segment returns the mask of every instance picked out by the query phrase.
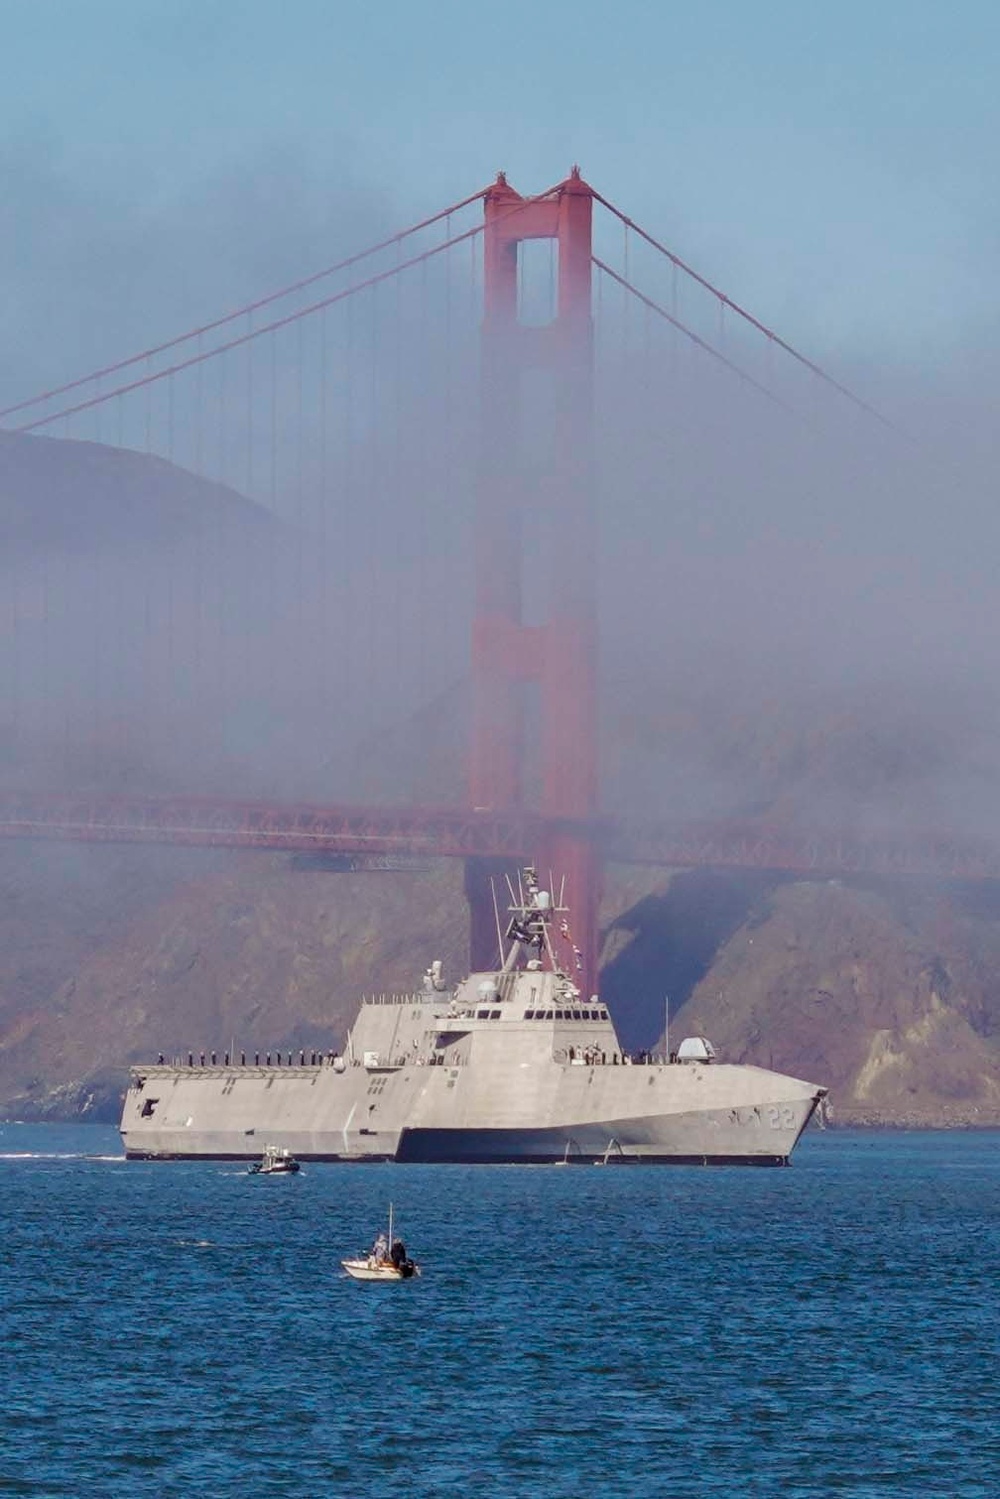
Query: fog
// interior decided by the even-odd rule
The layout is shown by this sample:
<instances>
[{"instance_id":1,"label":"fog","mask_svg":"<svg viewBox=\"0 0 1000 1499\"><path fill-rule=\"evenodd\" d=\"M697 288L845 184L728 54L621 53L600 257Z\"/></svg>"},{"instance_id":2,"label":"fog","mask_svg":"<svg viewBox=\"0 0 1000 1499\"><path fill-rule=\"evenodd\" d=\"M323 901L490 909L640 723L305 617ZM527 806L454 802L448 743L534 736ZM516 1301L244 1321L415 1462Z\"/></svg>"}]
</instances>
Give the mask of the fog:
<instances>
[{"instance_id":1,"label":"fog","mask_svg":"<svg viewBox=\"0 0 1000 1499\"><path fill-rule=\"evenodd\" d=\"M38 130L0 147L0 181L3 185L0 273L9 292L0 305L0 406L15 401L129 355L226 312L379 239L398 228L392 197L353 174L351 153L345 149L334 167L320 166L296 144L278 139L243 156L206 165L195 161L185 188L150 178L141 166L119 162L102 176L103 186L84 185L59 139Z\"/></svg>"},{"instance_id":2,"label":"fog","mask_svg":"<svg viewBox=\"0 0 1000 1499\"><path fill-rule=\"evenodd\" d=\"M204 365L28 435L0 438L0 774L7 783L337 800L462 800L479 429L477 341L481 274L466 243L400 278ZM997 516L992 433L997 367L983 347L930 346L904 365L861 345L830 353L831 373L888 420L862 410L686 284L676 305L674 272L632 246L631 278L775 396L769 399L597 276L595 417L604 807L627 815L756 816L854 828L1000 834L1000 745L995 678ZM31 234L0 240L0 271L18 291L1 316L0 391L6 404L141 349L333 262L400 227L404 206L347 169L321 175L282 151L226 171L185 199L120 189L98 201L77 191L49 149L23 145L0 160L9 210ZM525 384L525 451L511 456L510 519L529 538L531 590L543 589L566 546L545 516L551 473L543 387ZM524 313L543 321L554 274L546 253L526 259ZM602 223L596 249L616 253Z\"/></svg>"}]
</instances>

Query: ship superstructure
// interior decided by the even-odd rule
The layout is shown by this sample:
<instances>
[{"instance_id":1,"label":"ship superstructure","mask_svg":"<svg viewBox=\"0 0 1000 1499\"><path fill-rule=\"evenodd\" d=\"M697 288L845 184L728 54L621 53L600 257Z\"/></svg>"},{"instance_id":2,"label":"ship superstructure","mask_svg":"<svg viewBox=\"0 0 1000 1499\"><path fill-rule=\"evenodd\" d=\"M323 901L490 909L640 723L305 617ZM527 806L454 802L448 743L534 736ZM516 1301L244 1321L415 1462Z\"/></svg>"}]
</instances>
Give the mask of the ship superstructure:
<instances>
[{"instance_id":1,"label":"ship superstructure","mask_svg":"<svg viewBox=\"0 0 1000 1499\"><path fill-rule=\"evenodd\" d=\"M437 961L429 965L418 993L364 998L343 1053L211 1056L132 1067L120 1127L127 1156L134 1158L259 1158L263 1141L275 1142L301 1160L484 1162L623 1162L785 1164L826 1089L767 1069L719 1062L706 1039L689 1036L670 1057L634 1059L624 1053L605 1004L582 995L572 976L578 961L565 909L528 869L512 887L506 930L496 922L501 964L493 971L474 973L449 991Z\"/></svg>"}]
</instances>

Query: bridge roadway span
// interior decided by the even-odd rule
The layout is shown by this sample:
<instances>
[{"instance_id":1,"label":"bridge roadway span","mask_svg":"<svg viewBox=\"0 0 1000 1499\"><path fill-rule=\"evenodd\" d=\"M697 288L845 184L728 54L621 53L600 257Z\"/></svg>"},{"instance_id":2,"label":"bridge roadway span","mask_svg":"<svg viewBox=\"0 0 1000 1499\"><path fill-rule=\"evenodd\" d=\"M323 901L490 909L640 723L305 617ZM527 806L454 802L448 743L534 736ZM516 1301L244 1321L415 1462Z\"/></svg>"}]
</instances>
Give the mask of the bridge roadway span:
<instances>
[{"instance_id":1,"label":"bridge roadway span","mask_svg":"<svg viewBox=\"0 0 1000 1499\"><path fill-rule=\"evenodd\" d=\"M301 805L207 798L161 797L99 793L83 794L0 790L0 837L108 843L141 843L349 855L530 859L554 826L590 834L606 860L671 868L749 868L817 875L913 876L972 879L1000 879L1000 848L982 843L929 836L905 841L736 821L626 823L600 819L583 829L573 821L558 825L531 812L498 813L482 810Z\"/></svg>"}]
</instances>

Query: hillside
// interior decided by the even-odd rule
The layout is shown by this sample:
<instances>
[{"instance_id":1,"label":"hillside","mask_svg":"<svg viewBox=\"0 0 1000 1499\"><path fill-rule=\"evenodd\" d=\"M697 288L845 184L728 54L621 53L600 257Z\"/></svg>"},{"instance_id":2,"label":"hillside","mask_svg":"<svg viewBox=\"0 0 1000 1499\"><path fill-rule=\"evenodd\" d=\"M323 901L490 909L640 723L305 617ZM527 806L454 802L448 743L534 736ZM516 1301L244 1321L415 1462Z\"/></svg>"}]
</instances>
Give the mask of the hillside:
<instances>
[{"instance_id":1,"label":"hillside","mask_svg":"<svg viewBox=\"0 0 1000 1499\"><path fill-rule=\"evenodd\" d=\"M301 871L270 855L224 856L186 851L36 848L7 844L0 852L0 1113L23 1115L93 1109L114 1115L125 1063L144 1056L230 1049L231 1044L261 1051L331 1044L342 1039L361 992L409 989L432 959L439 956L453 976L462 968L466 938L459 869L446 866L431 875L337 875Z\"/></svg>"},{"instance_id":2,"label":"hillside","mask_svg":"<svg viewBox=\"0 0 1000 1499\"><path fill-rule=\"evenodd\" d=\"M206 535L221 523L273 532L274 524L266 512L229 487L203 479L159 457L95 443L0 431L0 553L6 563L23 554L90 554L132 546L151 548Z\"/></svg>"},{"instance_id":3,"label":"hillside","mask_svg":"<svg viewBox=\"0 0 1000 1499\"><path fill-rule=\"evenodd\" d=\"M153 850L75 849L8 845L0 852L0 1116L115 1115L125 1066L140 1057L239 1048L260 1051L341 1044L361 992L408 990L432 958L441 957L451 977L464 971L467 940L460 865L444 862L425 874L340 875L296 870L279 857ZM777 1067L830 1086L834 1121L887 1124L1000 1124L1000 993L995 978L1000 950L1000 896L984 904L982 890L896 889L693 874L649 881L617 868L609 882L603 988L628 1048L662 1046L664 995L671 1000L671 1038L704 1030L726 1058Z\"/></svg>"},{"instance_id":4,"label":"hillside","mask_svg":"<svg viewBox=\"0 0 1000 1499\"><path fill-rule=\"evenodd\" d=\"M611 922L603 987L629 1045L662 1045L664 996L671 996L671 1045L681 1034L706 1033L724 1058L772 1066L829 1086L832 1117L838 1123L909 1125L999 1125L1000 1119L1000 892L991 886L779 881L765 877L693 874L662 882Z\"/></svg>"},{"instance_id":5,"label":"hillside","mask_svg":"<svg viewBox=\"0 0 1000 1499\"><path fill-rule=\"evenodd\" d=\"M315 617L286 528L237 494L144 455L0 434L0 580L13 598L12 627L0 641L0 778L28 785L102 785L325 799L459 800L468 691L459 681L418 712L393 699L394 718L373 719L367 694L379 675L378 649L399 653L389 635L359 664L348 649L301 650L302 640L341 642L336 620L354 612L357 598L330 596ZM435 956L452 976L465 968L466 926L459 865L442 863L426 874L348 876L302 871L276 855L0 844L0 1115L114 1114L127 1062L159 1053L292 1048L341 1042L361 990L407 989ZM759 874L663 873L619 868L608 871L602 985L627 1048L657 1046L669 996L672 1036L704 1028L724 1056L776 1066L830 1086L835 1120L879 1123L998 1124L1000 895L990 886L786 880ZM783 680L779 663L733 659L683 667L673 653L648 649L642 670L604 669L604 799L614 814L758 818L768 824L925 838L940 830L995 840L1000 834L1000 739L995 708L982 688L911 680L827 683ZM327 588L326 559L317 553L314 576Z\"/></svg>"}]
</instances>

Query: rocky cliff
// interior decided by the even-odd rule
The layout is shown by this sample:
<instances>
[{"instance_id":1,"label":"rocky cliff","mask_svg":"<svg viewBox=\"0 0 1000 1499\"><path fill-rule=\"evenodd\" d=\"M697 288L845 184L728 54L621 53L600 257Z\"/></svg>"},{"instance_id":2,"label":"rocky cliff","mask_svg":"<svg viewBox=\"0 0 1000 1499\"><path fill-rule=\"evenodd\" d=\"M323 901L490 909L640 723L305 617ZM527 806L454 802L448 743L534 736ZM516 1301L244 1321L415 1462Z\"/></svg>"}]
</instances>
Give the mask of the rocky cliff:
<instances>
[{"instance_id":1,"label":"rocky cliff","mask_svg":"<svg viewBox=\"0 0 1000 1499\"><path fill-rule=\"evenodd\" d=\"M163 1053L288 1050L341 1044L361 992L409 990L431 958L440 957L451 977L465 971L467 934L459 865L442 862L425 873L348 875L301 871L277 856L205 854L165 850L62 849L12 844L0 849L0 1111L6 1117L115 1116L126 1065ZM878 887L697 874L648 881L618 868L609 875L602 984L627 1048L663 1047L665 999L670 1002L671 1045L684 1034L705 1032L723 1057L777 1067L829 1086L835 1122L944 1125L1000 1125L1000 985L1000 899L973 887Z\"/></svg>"},{"instance_id":2,"label":"rocky cliff","mask_svg":"<svg viewBox=\"0 0 1000 1499\"><path fill-rule=\"evenodd\" d=\"M894 882L878 884L812 883L699 874L677 877L627 908L610 926L611 939L620 946L606 968L604 987L630 1045L650 1045L650 1034L663 1035L663 995L672 997L671 1044L682 1034L705 1032L725 1058L768 1065L829 1086L832 1118L841 1123L908 1125L1000 1125L1000 894L993 887Z\"/></svg>"}]
</instances>

